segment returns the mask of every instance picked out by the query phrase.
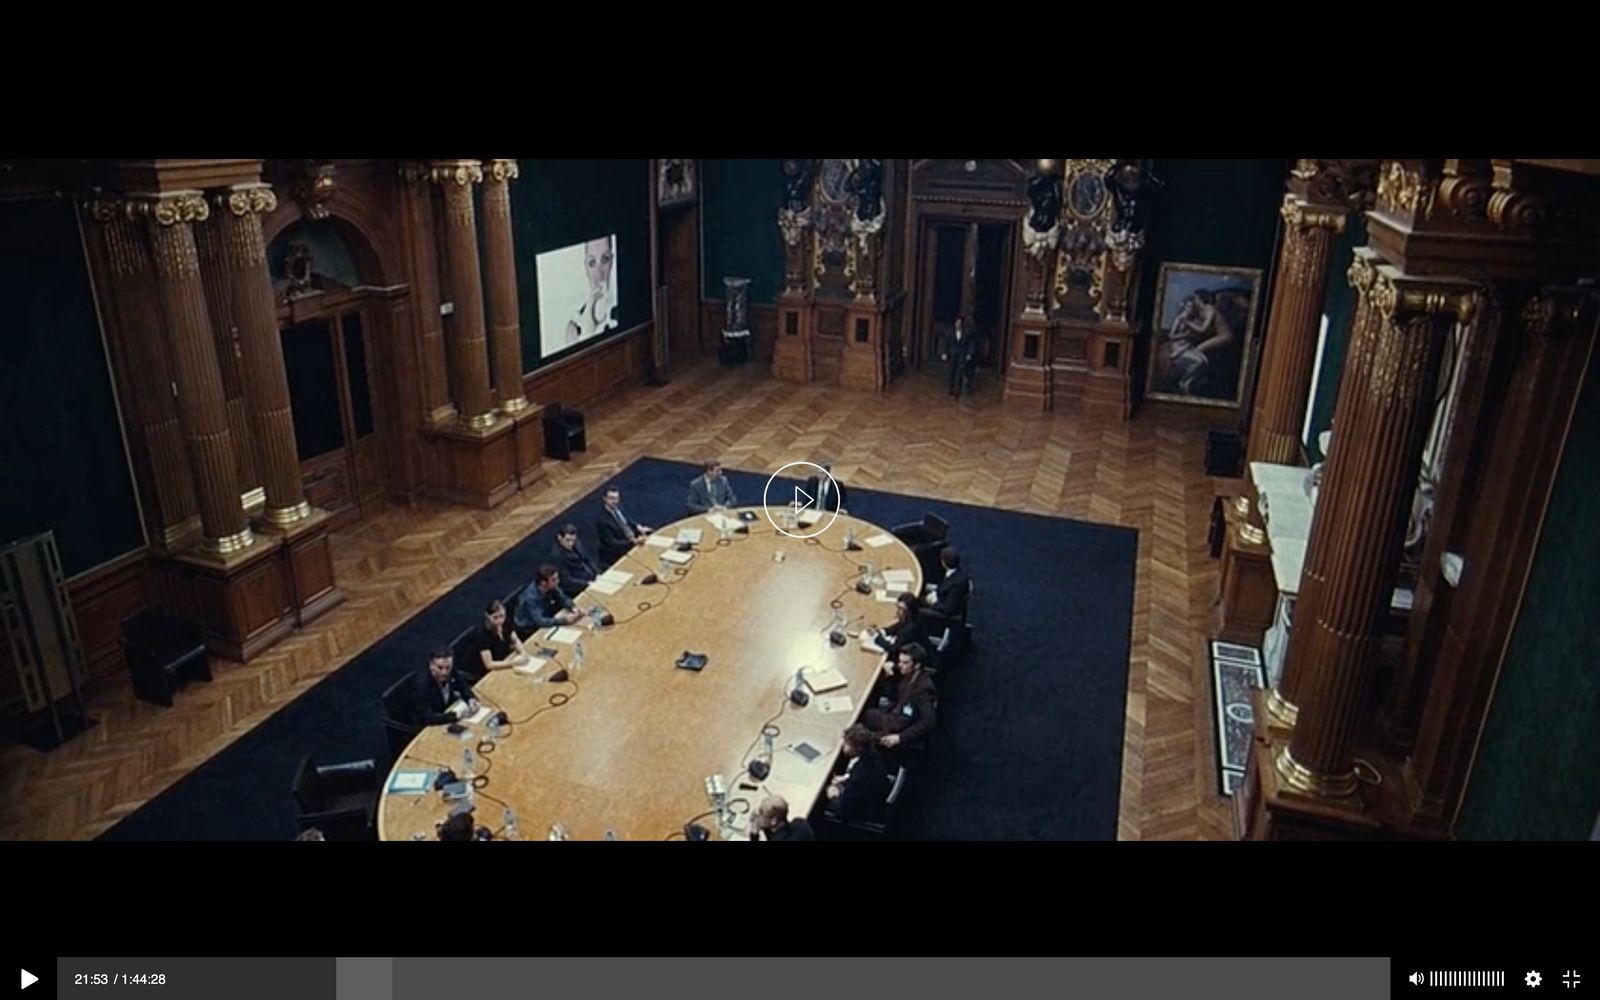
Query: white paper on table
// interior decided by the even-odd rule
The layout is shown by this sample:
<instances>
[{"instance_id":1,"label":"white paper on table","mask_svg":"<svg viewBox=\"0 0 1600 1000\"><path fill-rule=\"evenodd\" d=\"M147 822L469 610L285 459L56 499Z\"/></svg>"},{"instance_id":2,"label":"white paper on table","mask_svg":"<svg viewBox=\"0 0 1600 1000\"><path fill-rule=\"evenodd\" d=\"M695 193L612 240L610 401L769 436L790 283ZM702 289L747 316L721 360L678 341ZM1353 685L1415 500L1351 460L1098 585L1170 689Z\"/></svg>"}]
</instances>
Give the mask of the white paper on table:
<instances>
[{"instance_id":1,"label":"white paper on table","mask_svg":"<svg viewBox=\"0 0 1600 1000\"><path fill-rule=\"evenodd\" d=\"M813 509L802 510L797 519L800 526L811 526L820 521L823 516L821 512Z\"/></svg>"},{"instance_id":2,"label":"white paper on table","mask_svg":"<svg viewBox=\"0 0 1600 1000\"><path fill-rule=\"evenodd\" d=\"M407 793L425 791L432 784L433 772L425 770L397 771L390 785L390 792Z\"/></svg>"},{"instance_id":3,"label":"white paper on table","mask_svg":"<svg viewBox=\"0 0 1600 1000\"><path fill-rule=\"evenodd\" d=\"M568 645L574 644L583 634L582 630L568 626L554 628L549 635L550 641Z\"/></svg>"},{"instance_id":4,"label":"white paper on table","mask_svg":"<svg viewBox=\"0 0 1600 1000\"><path fill-rule=\"evenodd\" d=\"M882 647L878 645L874 634L865 630L861 633L860 642L860 649L864 651L883 653Z\"/></svg>"},{"instance_id":5,"label":"white paper on table","mask_svg":"<svg viewBox=\"0 0 1600 1000\"><path fill-rule=\"evenodd\" d=\"M892 569L883 571L881 575L886 583L898 583L909 584L914 579L914 575L912 571L907 569Z\"/></svg>"},{"instance_id":6,"label":"white paper on table","mask_svg":"<svg viewBox=\"0 0 1600 1000\"><path fill-rule=\"evenodd\" d=\"M683 528L677 532L677 543L699 544L702 539L703 533L702 529L696 528Z\"/></svg>"},{"instance_id":7,"label":"white paper on table","mask_svg":"<svg viewBox=\"0 0 1600 1000\"><path fill-rule=\"evenodd\" d=\"M597 581L615 584L619 586L625 585L632 580L634 574L619 569L613 568L597 577Z\"/></svg>"},{"instance_id":8,"label":"white paper on table","mask_svg":"<svg viewBox=\"0 0 1600 1000\"><path fill-rule=\"evenodd\" d=\"M464 711L466 707L466 702L457 699L446 708L446 713L459 718L460 713Z\"/></svg>"},{"instance_id":9,"label":"white paper on table","mask_svg":"<svg viewBox=\"0 0 1600 1000\"><path fill-rule=\"evenodd\" d=\"M891 592L887 590L879 590L874 593L878 602L891 603L897 603L898 599L898 593Z\"/></svg>"},{"instance_id":10,"label":"white paper on table","mask_svg":"<svg viewBox=\"0 0 1600 1000\"><path fill-rule=\"evenodd\" d=\"M691 551L687 552L674 550L669 550L662 553L661 558L667 562L680 565L689 563L694 557L695 553Z\"/></svg>"},{"instance_id":11,"label":"white paper on table","mask_svg":"<svg viewBox=\"0 0 1600 1000\"><path fill-rule=\"evenodd\" d=\"M467 724L474 725L479 725L485 722L489 718L492 713L491 708L485 705L480 707L478 711L468 718L459 720Z\"/></svg>"},{"instance_id":12,"label":"white paper on table","mask_svg":"<svg viewBox=\"0 0 1600 1000\"><path fill-rule=\"evenodd\" d=\"M668 535L657 533L647 537L645 544L650 547L666 549L670 548L675 544L673 539Z\"/></svg>"},{"instance_id":13,"label":"white paper on table","mask_svg":"<svg viewBox=\"0 0 1600 1000\"><path fill-rule=\"evenodd\" d=\"M535 676L550 661L545 659L537 659L530 663L518 665L513 667L513 672L520 675L527 676Z\"/></svg>"},{"instance_id":14,"label":"white paper on table","mask_svg":"<svg viewBox=\"0 0 1600 1000\"><path fill-rule=\"evenodd\" d=\"M819 697L815 702L820 712L827 714L846 713L854 710L854 704L852 699L848 694L834 697Z\"/></svg>"},{"instance_id":15,"label":"white paper on table","mask_svg":"<svg viewBox=\"0 0 1600 1000\"><path fill-rule=\"evenodd\" d=\"M735 531L742 525L738 518L718 512L711 512L705 517L717 532L730 532Z\"/></svg>"},{"instance_id":16,"label":"white paper on table","mask_svg":"<svg viewBox=\"0 0 1600 1000\"><path fill-rule=\"evenodd\" d=\"M625 582L608 581L602 578L597 578L594 582L589 585L589 589L596 592L608 595L614 595L626 585Z\"/></svg>"},{"instance_id":17,"label":"white paper on table","mask_svg":"<svg viewBox=\"0 0 1600 1000\"><path fill-rule=\"evenodd\" d=\"M871 547L876 548L884 547L893 543L895 539L890 535L881 533L864 540L864 544Z\"/></svg>"}]
</instances>

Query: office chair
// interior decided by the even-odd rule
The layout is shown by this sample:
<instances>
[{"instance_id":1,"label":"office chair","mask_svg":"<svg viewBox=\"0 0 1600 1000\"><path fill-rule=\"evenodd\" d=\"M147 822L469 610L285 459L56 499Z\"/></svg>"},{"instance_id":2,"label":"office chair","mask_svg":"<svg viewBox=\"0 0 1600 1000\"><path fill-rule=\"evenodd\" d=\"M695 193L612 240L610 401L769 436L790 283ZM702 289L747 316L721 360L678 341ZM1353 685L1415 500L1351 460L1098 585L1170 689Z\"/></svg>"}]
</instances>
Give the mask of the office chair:
<instances>
[{"instance_id":1,"label":"office chair","mask_svg":"<svg viewBox=\"0 0 1600 1000\"><path fill-rule=\"evenodd\" d=\"M200 627L197 623L173 615L158 607L151 607L121 620L122 642L136 695L142 700L168 707L173 706L173 694L187 680L212 681L212 674Z\"/></svg>"},{"instance_id":2,"label":"office chair","mask_svg":"<svg viewBox=\"0 0 1600 1000\"><path fill-rule=\"evenodd\" d=\"M292 793L296 802L299 828L303 831L312 827L320 829L327 840L363 840L372 837L373 821L379 796L379 775L376 762L371 759L317 767L312 756L308 755L301 759L292 784Z\"/></svg>"},{"instance_id":3,"label":"office chair","mask_svg":"<svg viewBox=\"0 0 1600 1000\"><path fill-rule=\"evenodd\" d=\"M416 717L413 699L413 687L417 675L409 671L388 688L381 697L382 717L388 741L391 762L399 758L422 728Z\"/></svg>"},{"instance_id":4,"label":"office chair","mask_svg":"<svg viewBox=\"0 0 1600 1000\"><path fill-rule=\"evenodd\" d=\"M581 412L565 408L558 402L547 404L543 418L545 437L545 453L547 457L568 461L574 451L586 451L586 435L584 418Z\"/></svg>"}]
</instances>

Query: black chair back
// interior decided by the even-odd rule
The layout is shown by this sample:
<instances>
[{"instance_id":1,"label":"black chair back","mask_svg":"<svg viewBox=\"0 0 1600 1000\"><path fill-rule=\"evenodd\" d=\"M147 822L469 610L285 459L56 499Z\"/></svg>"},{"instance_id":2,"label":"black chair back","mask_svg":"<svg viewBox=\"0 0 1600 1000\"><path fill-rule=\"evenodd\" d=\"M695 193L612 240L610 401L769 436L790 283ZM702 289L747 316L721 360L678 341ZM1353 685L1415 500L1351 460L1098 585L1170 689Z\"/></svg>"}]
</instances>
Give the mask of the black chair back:
<instances>
[{"instance_id":1,"label":"black chair back","mask_svg":"<svg viewBox=\"0 0 1600 1000\"><path fill-rule=\"evenodd\" d=\"M326 790L312 756L306 755L300 761L293 780L292 791L297 805L301 814L312 814L320 812L324 808L327 797Z\"/></svg>"},{"instance_id":2,"label":"black chair back","mask_svg":"<svg viewBox=\"0 0 1600 1000\"><path fill-rule=\"evenodd\" d=\"M450 645L453 655L454 670L474 682L481 678L486 672L474 643L471 641L476 630L475 626L464 630L453 639Z\"/></svg>"},{"instance_id":3,"label":"black chair back","mask_svg":"<svg viewBox=\"0 0 1600 1000\"><path fill-rule=\"evenodd\" d=\"M413 690L416 678L416 672L408 672L391 685L381 697L385 721L420 729L415 713Z\"/></svg>"}]
</instances>

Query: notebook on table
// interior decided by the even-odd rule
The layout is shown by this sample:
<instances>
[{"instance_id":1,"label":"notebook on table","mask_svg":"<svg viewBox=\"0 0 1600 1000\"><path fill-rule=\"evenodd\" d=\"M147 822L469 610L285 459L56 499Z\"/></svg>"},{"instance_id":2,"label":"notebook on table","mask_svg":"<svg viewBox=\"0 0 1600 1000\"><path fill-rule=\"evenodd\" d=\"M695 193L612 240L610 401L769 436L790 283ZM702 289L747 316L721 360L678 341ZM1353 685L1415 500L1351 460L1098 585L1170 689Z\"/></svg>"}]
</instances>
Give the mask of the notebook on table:
<instances>
[{"instance_id":1,"label":"notebook on table","mask_svg":"<svg viewBox=\"0 0 1600 1000\"><path fill-rule=\"evenodd\" d=\"M836 668L830 665L819 667L808 666L801 668L800 674L805 684L814 693L819 694L848 687L848 681Z\"/></svg>"}]
</instances>

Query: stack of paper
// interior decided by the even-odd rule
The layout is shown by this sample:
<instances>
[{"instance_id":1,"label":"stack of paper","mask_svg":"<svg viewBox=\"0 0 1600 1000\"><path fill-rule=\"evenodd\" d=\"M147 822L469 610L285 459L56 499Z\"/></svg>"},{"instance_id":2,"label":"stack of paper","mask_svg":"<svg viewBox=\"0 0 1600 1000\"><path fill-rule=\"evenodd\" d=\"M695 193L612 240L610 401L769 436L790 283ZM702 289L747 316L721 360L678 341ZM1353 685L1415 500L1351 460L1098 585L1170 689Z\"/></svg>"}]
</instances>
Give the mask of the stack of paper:
<instances>
[{"instance_id":1,"label":"stack of paper","mask_svg":"<svg viewBox=\"0 0 1600 1000\"><path fill-rule=\"evenodd\" d=\"M676 541L680 544L686 543L692 545L700 543L703 533L702 529L696 528L683 528L678 531Z\"/></svg>"},{"instance_id":2,"label":"stack of paper","mask_svg":"<svg viewBox=\"0 0 1600 1000\"><path fill-rule=\"evenodd\" d=\"M735 532L742 524L737 517L718 512L707 513L707 519L717 532Z\"/></svg>"},{"instance_id":3,"label":"stack of paper","mask_svg":"<svg viewBox=\"0 0 1600 1000\"><path fill-rule=\"evenodd\" d=\"M830 697L820 697L816 699L815 704L820 712L827 714L848 713L854 709L854 704L852 699L847 693Z\"/></svg>"},{"instance_id":4,"label":"stack of paper","mask_svg":"<svg viewBox=\"0 0 1600 1000\"><path fill-rule=\"evenodd\" d=\"M694 557L695 553L692 550L687 552L674 550L669 550L662 553L661 558L667 562L675 564L682 565L689 563Z\"/></svg>"},{"instance_id":5,"label":"stack of paper","mask_svg":"<svg viewBox=\"0 0 1600 1000\"><path fill-rule=\"evenodd\" d=\"M879 590L875 592L876 601L887 603L896 603L898 600L898 592L893 592L886 590Z\"/></svg>"},{"instance_id":6,"label":"stack of paper","mask_svg":"<svg viewBox=\"0 0 1600 1000\"><path fill-rule=\"evenodd\" d=\"M597 578L588 588L604 594L613 595L626 586L633 577L633 574L617 569L612 569Z\"/></svg>"},{"instance_id":7,"label":"stack of paper","mask_svg":"<svg viewBox=\"0 0 1600 1000\"><path fill-rule=\"evenodd\" d=\"M425 770L403 770L395 772L389 787L390 793L405 794L424 794L431 788L433 777L433 772Z\"/></svg>"},{"instance_id":8,"label":"stack of paper","mask_svg":"<svg viewBox=\"0 0 1600 1000\"><path fill-rule=\"evenodd\" d=\"M582 631L578 628L567 626L553 628L548 637L551 641L567 645L573 645L582 635Z\"/></svg>"},{"instance_id":9,"label":"stack of paper","mask_svg":"<svg viewBox=\"0 0 1600 1000\"><path fill-rule=\"evenodd\" d=\"M875 548L880 548L892 544L894 540L893 536L881 533L863 540L865 545Z\"/></svg>"},{"instance_id":10,"label":"stack of paper","mask_svg":"<svg viewBox=\"0 0 1600 1000\"><path fill-rule=\"evenodd\" d=\"M671 548L675 543L671 536L659 533L647 536L646 545L650 547L665 549Z\"/></svg>"},{"instance_id":11,"label":"stack of paper","mask_svg":"<svg viewBox=\"0 0 1600 1000\"><path fill-rule=\"evenodd\" d=\"M913 570L905 569L889 569L883 571L882 576L886 584L892 587L897 585L908 589L914 578Z\"/></svg>"},{"instance_id":12,"label":"stack of paper","mask_svg":"<svg viewBox=\"0 0 1600 1000\"><path fill-rule=\"evenodd\" d=\"M819 667L810 666L802 668L800 674L806 686L816 693L822 693L848 687L848 683L842 674L834 667L830 665Z\"/></svg>"},{"instance_id":13,"label":"stack of paper","mask_svg":"<svg viewBox=\"0 0 1600 1000\"><path fill-rule=\"evenodd\" d=\"M860 647L863 651L878 652L883 652L882 648L877 643L873 633L863 629L860 639Z\"/></svg>"},{"instance_id":14,"label":"stack of paper","mask_svg":"<svg viewBox=\"0 0 1600 1000\"><path fill-rule=\"evenodd\" d=\"M805 509L798 516L798 523L802 526L811 526L817 523L823 516L822 512L815 509Z\"/></svg>"}]
</instances>

